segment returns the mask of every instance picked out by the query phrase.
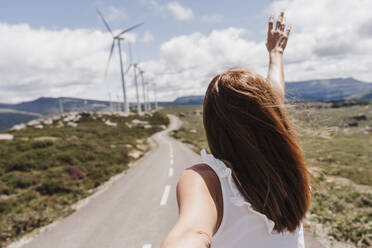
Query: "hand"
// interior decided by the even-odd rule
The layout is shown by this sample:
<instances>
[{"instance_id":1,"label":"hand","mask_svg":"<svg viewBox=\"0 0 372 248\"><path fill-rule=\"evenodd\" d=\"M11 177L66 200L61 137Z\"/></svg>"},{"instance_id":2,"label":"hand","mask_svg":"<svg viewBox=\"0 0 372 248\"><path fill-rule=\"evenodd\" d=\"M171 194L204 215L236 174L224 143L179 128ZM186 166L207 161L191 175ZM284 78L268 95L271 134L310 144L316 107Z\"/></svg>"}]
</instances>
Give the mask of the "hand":
<instances>
[{"instance_id":1,"label":"hand","mask_svg":"<svg viewBox=\"0 0 372 248\"><path fill-rule=\"evenodd\" d=\"M273 29L274 21L274 16L272 15L270 16L268 28L268 35L266 43L267 50L268 50L270 54L275 53L283 54L284 50L286 46L291 29L291 25L290 27L289 25L285 32L285 21L284 12L281 12L276 23L276 25L275 29Z\"/></svg>"}]
</instances>

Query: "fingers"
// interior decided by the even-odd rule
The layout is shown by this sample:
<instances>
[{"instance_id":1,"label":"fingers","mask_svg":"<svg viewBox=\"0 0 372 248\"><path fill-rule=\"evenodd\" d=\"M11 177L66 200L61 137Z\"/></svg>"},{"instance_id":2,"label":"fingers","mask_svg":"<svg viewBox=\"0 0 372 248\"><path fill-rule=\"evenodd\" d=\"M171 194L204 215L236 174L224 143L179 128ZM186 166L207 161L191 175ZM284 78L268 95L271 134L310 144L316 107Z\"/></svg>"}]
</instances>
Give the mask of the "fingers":
<instances>
[{"instance_id":1,"label":"fingers","mask_svg":"<svg viewBox=\"0 0 372 248\"><path fill-rule=\"evenodd\" d=\"M272 15L274 14L270 15L268 29L268 33L269 35L271 31L272 31L274 23L274 15Z\"/></svg>"},{"instance_id":2,"label":"fingers","mask_svg":"<svg viewBox=\"0 0 372 248\"><path fill-rule=\"evenodd\" d=\"M279 46L283 48L284 50L287 44L289 35L291 31L292 26L290 25L289 25L286 30L284 34L281 38L279 42Z\"/></svg>"},{"instance_id":3,"label":"fingers","mask_svg":"<svg viewBox=\"0 0 372 248\"><path fill-rule=\"evenodd\" d=\"M286 29L285 25L286 21L285 19L284 12L281 12L277 19L275 29L273 29L274 21L274 17L272 14L269 19L268 32L268 37L266 42L266 46L270 52L273 49L279 49L279 48L283 51L285 48L287 44L288 38L290 34L292 27L290 24Z\"/></svg>"},{"instance_id":4,"label":"fingers","mask_svg":"<svg viewBox=\"0 0 372 248\"><path fill-rule=\"evenodd\" d=\"M284 15L281 22L280 29L283 33L284 32L285 26L285 22L286 20Z\"/></svg>"},{"instance_id":5,"label":"fingers","mask_svg":"<svg viewBox=\"0 0 372 248\"><path fill-rule=\"evenodd\" d=\"M276 23L276 27L275 28L276 30L280 30L281 29L281 25L284 17L284 12L281 12Z\"/></svg>"},{"instance_id":6,"label":"fingers","mask_svg":"<svg viewBox=\"0 0 372 248\"><path fill-rule=\"evenodd\" d=\"M276 27L275 28L276 30L284 32L285 26L285 19L284 12L281 12L276 23Z\"/></svg>"},{"instance_id":7,"label":"fingers","mask_svg":"<svg viewBox=\"0 0 372 248\"><path fill-rule=\"evenodd\" d=\"M285 33L288 38L290 33L290 32L292 28L291 24L290 26L289 24Z\"/></svg>"}]
</instances>

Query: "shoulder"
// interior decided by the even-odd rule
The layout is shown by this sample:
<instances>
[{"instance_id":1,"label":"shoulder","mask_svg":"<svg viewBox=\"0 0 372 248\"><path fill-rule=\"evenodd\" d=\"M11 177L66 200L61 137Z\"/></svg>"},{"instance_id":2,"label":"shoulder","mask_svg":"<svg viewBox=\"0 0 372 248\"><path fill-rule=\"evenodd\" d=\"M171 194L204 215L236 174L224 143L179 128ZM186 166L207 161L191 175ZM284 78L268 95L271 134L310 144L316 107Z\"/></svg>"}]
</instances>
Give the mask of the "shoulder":
<instances>
[{"instance_id":1,"label":"shoulder","mask_svg":"<svg viewBox=\"0 0 372 248\"><path fill-rule=\"evenodd\" d=\"M214 170L206 164L200 163L201 164L196 164L188 168L183 171L179 180L178 187L187 187L185 188L194 187L199 188L199 190L203 188L208 190L210 194L214 197L218 192L217 192L220 187L220 182L218 177Z\"/></svg>"},{"instance_id":2,"label":"shoulder","mask_svg":"<svg viewBox=\"0 0 372 248\"><path fill-rule=\"evenodd\" d=\"M177 199L179 210L179 218L182 223L187 223L186 226L196 226L200 227L200 230L210 230L213 235L216 232L221 222L222 216L222 191L218 177L212 168L205 164L197 164L184 170L177 184Z\"/></svg>"},{"instance_id":3,"label":"shoulder","mask_svg":"<svg viewBox=\"0 0 372 248\"><path fill-rule=\"evenodd\" d=\"M198 209L198 212L204 217L209 216L210 221L212 219L214 223L214 234L222 221L223 206L223 202L221 185L218 177L214 170L206 164L201 163L191 166L183 171L177 186L177 200L179 205L180 213L189 208L188 205L191 204ZM203 208L206 211L202 211Z\"/></svg>"}]
</instances>

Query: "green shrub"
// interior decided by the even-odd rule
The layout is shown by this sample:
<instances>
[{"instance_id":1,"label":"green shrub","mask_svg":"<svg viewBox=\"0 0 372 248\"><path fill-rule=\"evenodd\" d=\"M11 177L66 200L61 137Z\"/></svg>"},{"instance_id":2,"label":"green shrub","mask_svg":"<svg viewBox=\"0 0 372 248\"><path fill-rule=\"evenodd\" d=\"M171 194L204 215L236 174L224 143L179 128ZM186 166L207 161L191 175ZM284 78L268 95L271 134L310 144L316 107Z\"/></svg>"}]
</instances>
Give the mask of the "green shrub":
<instances>
[{"instance_id":1,"label":"green shrub","mask_svg":"<svg viewBox=\"0 0 372 248\"><path fill-rule=\"evenodd\" d=\"M34 141L31 143L31 147L34 149L36 149L45 148L53 145L53 142L51 141L46 140L44 141Z\"/></svg>"},{"instance_id":2,"label":"green shrub","mask_svg":"<svg viewBox=\"0 0 372 248\"><path fill-rule=\"evenodd\" d=\"M66 185L58 179L53 179L48 179L43 182L35 189L40 193L44 195L50 195L62 193L67 193L71 192L71 189Z\"/></svg>"},{"instance_id":3,"label":"green shrub","mask_svg":"<svg viewBox=\"0 0 372 248\"><path fill-rule=\"evenodd\" d=\"M170 122L169 118L166 115L166 114L159 112L155 112L152 117L150 121L151 124L154 125L163 125L168 126Z\"/></svg>"},{"instance_id":4,"label":"green shrub","mask_svg":"<svg viewBox=\"0 0 372 248\"><path fill-rule=\"evenodd\" d=\"M10 211L12 208L14 204L14 201L12 200L0 200L0 214L4 214Z\"/></svg>"},{"instance_id":5,"label":"green shrub","mask_svg":"<svg viewBox=\"0 0 372 248\"><path fill-rule=\"evenodd\" d=\"M38 174L27 172L20 172L17 171L7 174L7 177L3 179L6 182L8 186L14 189L24 189L29 187L35 185L40 182L40 178L37 176Z\"/></svg>"},{"instance_id":6,"label":"green shrub","mask_svg":"<svg viewBox=\"0 0 372 248\"><path fill-rule=\"evenodd\" d=\"M86 115L81 119L77 128L64 127L55 129L55 125L42 129L27 128L23 130L15 132L15 140L5 143L0 143L0 186L5 185L9 188L9 199L0 202L0 248L3 243L14 239L34 229L42 226L70 212L69 206L89 194L93 188L98 186L114 175L128 168L128 164L132 159L125 155L123 148L125 144L137 145L137 139L145 139L158 130L161 130L160 125L167 125L170 120L163 114L154 114L154 116L141 116L133 115L126 117L105 116L104 118L119 124L115 128L106 126L100 118L93 120L91 116ZM154 127L148 129L130 128L125 124L133 119L146 120ZM44 141L37 141L33 139L42 136L51 136L60 138L58 142Z\"/></svg>"},{"instance_id":7,"label":"green shrub","mask_svg":"<svg viewBox=\"0 0 372 248\"><path fill-rule=\"evenodd\" d=\"M65 151L60 153L56 156L57 160L58 160L63 164L73 164L77 163L77 159L73 156L72 151Z\"/></svg>"},{"instance_id":8,"label":"green shrub","mask_svg":"<svg viewBox=\"0 0 372 248\"><path fill-rule=\"evenodd\" d=\"M32 160L28 160L23 158L24 157L18 157L13 160L7 161L5 165L4 166L7 172L15 171L29 171L34 168L36 167L36 161Z\"/></svg>"}]
</instances>

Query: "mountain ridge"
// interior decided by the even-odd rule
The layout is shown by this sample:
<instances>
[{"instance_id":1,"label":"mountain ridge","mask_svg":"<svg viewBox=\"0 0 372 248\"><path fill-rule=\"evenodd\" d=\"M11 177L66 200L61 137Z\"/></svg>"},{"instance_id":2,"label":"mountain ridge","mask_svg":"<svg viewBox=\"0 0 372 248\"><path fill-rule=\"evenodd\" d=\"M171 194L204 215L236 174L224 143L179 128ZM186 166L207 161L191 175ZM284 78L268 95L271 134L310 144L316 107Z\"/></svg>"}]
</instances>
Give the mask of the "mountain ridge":
<instances>
[{"instance_id":1,"label":"mountain ridge","mask_svg":"<svg viewBox=\"0 0 372 248\"><path fill-rule=\"evenodd\" d=\"M286 98L291 101L326 101L324 102L354 99L372 99L372 83L364 82L350 77L348 78L317 79L301 81L287 82L286 85ZM187 103L187 105L197 105L203 103L204 95L191 95L177 98L174 102L177 103Z\"/></svg>"},{"instance_id":2,"label":"mountain ridge","mask_svg":"<svg viewBox=\"0 0 372 248\"><path fill-rule=\"evenodd\" d=\"M286 98L290 101L326 101L324 102L334 101L360 99L372 99L372 83L367 83L350 77L348 78L341 78L321 79L290 82L286 83ZM99 111L110 110L110 102L100 100L84 99L69 97L61 97L57 98L47 97L41 97L32 101L28 101L14 104L0 103L0 130L9 128L13 125L35 118L39 115L46 115L60 112L60 102L62 103L63 111L67 112L74 111ZM158 102L159 106L190 105L201 105L204 99L204 95L190 95L176 98L174 101L164 102ZM113 102L113 109L117 109L119 102ZM131 107L134 107L135 103L130 103Z\"/></svg>"}]
</instances>

